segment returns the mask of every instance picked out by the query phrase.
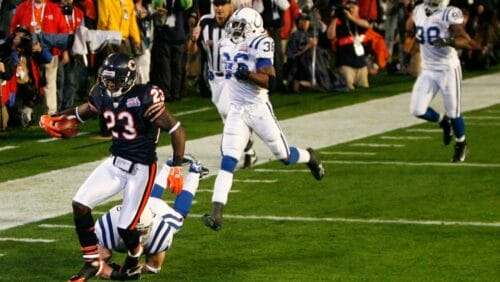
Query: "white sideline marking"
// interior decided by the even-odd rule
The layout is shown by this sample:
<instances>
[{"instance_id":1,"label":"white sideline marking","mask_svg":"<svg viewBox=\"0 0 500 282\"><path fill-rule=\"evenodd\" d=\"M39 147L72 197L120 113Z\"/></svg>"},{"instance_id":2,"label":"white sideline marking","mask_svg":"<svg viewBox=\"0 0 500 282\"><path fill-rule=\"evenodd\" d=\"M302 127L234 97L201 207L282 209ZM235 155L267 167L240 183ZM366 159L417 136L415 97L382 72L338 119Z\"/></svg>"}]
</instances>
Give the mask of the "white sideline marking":
<instances>
[{"instance_id":1,"label":"white sideline marking","mask_svg":"<svg viewBox=\"0 0 500 282\"><path fill-rule=\"evenodd\" d=\"M5 256L5 254L0 254L0 257Z\"/></svg>"},{"instance_id":2,"label":"white sideline marking","mask_svg":"<svg viewBox=\"0 0 500 282\"><path fill-rule=\"evenodd\" d=\"M500 164L494 163L468 163L466 162L462 163L440 162L409 162L387 161L349 161L334 160L330 161L322 161L323 163L332 164L355 164L378 165L388 165L411 166L439 166L462 167L484 167L489 168L500 167Z\"/></svg>"},{"instance_id":3,"label":"white sideline marking","mask_svg":"<svg viewBox=\"0 0 500 282\"><path fill-rule=\"evenodd\" d=\"M500 227L500 222L473 222L451 221L429 220L423 220L421 221L417 220L397 219L393 220L375 219L346 218L323 218L301 217L287 217L277 216L237 215L230 215L224 214L224 218L255 220L287 221L295 221L318 222L344 222L355 223L378 224L387 224L410 225L432 225L455 226L470 226L493 227ZM201 217L201 214L191 214L192 217Z\"/></svg>"},{"instance_id":4,"label":"white sideline marking","mask_svg":"<svg viewBox=\"0 0 500 282\"><path fill-rule=\"evenodd\" d=\"M274 183L278 181L277 179L268 180L250 179L233 179L233 182L251 183Z\"/></svg>"},{"instance_id":5,"label":"white sideline marking","mask_svg":"<svg viewBox=\"0 0 500 282\"><path fill-rule=\"evenodd\" d=\"M376 153L374 152L319 152L320 154L329 155L376 155Z\"/></svg>"},{"instance_id":6,"label":"white sideline marking","mask_svg":"<svg viewBox=\"0 0 500 282\"><path fill-rule=\"evenodd\" d=\"M210 110L214 107L206 107L202 108L194 110L188 111L177 113L174 115L179 116L187 115L189 114L201 112Z\"/></svg>"},{"instance_id":7,"label":"white sideline marking","mask_svg":"<svg viewBox=\"0 0 500 282\"><path fill-rule=\"evenodd\" d=\"M487 113L500 113L500 110L486 110Z\"/></svg>"},{"instance_id":8,"label":"white sideline marking","mask_svg":"<svg viewBox=\"0 0 500 282\"><path fill-rule=\"evenodd\" d=\"M198 188L197 193L202 192L208 192L212 193L214 191L211 189L199 189ZM236 193L240 192L240 190L230 190L229 193Z\"/></svg>"},{"instance_id":9,"label":"white sideline marking","mask_svg":"<svg viewBox=\"0 0 500 282\"><path fill-rule=\"evenodd\" d=\"M61 138L45 138L47 139L42 139L35 141L39 143L44 143L56 141L61 140ZM91 134L88 132L80 132L76 135L79 136L81 136Z\"/></svg>"},{"instance_id":10,"label":"white sideline marking","mask_svg":"<svg viewBox=\"0 0 500 282\"><path fill-rule=\"evenodd\" d=\"M3 146L5 147L0 147L0 151L2 151L16 148L19 146Z\"/></svg>"},{"instance_id":11,"label":"white sideline marking","mask_svg":"<svg viewBox=\"0 0 500 282\"><path fill-rule=\"evenodd\" d=\"M464 119L468 120L500 120L500 116L469 116Z\"/></svg>"},{"instance_id":12,"label":"white sideline marking","mask_svg":"<svg viewBox=\"0 0 500 282\"><path fill-rule=\"evenodd\" d=\"M392 140L415 140L428 139L432 139L432 137L430 136L380 136L381 139Z\"/></svg>"},{"instance_id":13,"label":"white sideline marking","mask_svg":"<svg viewBox=\"0 0 500 282\"><path fill-rule=\"evenodd\" d=\"M433 132L442 132L442 130L440 129L425 129L413 128L409 128L411 129L406 129L406 132L424 132L428 133Z\"/></svg>"},{"instance_id":14,"label":"white sideline marking","mask_svg":"<svg viewBox=\"0 0 500 282\"><path fill-rule=\"evenodd\" d=\"M487 122L483 123L467 122L466 121L466 125L482 126L500 126L500 123L489 123Z\"/></svg>"},{"instance_id":15,"label":"white sideline marking","mask_svg":"<svg viewBox=\"0 0 500 282\"><path fill-rule=\"evenodd\" d=\"M66 228L73 229L76 227L73 225L57 224L41 224L37 227L46 228Z\"/></svg>"},{"instance_id":16,"label":"white sideline marking","mask_svg":"<svg viewBox=\"0 0 500 282\"><path fill-rule=\"evenodd\" d=\"M4 238L0 238L0 241L13 241L17 242L36 243L51 243L56 241L52 239L43 239L25 238L20 238L2 237Z\"/></svg>"},{"instance_id":17,"label":"white sideline marking","mask_svg":"<svg viewBox=\"0 0 500 282\"><path fill-rule=\"evenodd\" d=\"M367 143L354 143L356 144L351 144L348 146L363 147L403 147L406 145L400 144L385 144Z\"/></svg>"},{"instance_id":18,"label":"white sideline marking","mask_svg":"<svg viewBox=\"0 0 500 282\"><path fill-rule=\"evenodd\" d=\"M283 172L287 173L304 172L310 172L310 170L304 169L254 169L254 171L259 172Z\"/></svg>"}]
</instances>

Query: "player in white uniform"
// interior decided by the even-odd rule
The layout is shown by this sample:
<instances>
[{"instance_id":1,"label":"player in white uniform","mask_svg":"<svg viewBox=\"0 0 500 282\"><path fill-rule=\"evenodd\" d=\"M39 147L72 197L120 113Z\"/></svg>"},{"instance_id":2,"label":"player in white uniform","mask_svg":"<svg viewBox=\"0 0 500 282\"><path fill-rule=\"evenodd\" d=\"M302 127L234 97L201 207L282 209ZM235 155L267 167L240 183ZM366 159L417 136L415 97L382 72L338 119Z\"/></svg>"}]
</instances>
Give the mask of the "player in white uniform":
<instances>
[{"instance_id":1,"label":"player in white uniform","mask_svg":"<svg viewBox=\"0 0 500 282\"><path fill-rule=\"evenodd\" d=\"M231 0L213 0L214 14L204 15L199 21L197 25L193 30L191 39L188 43L188 52L192 54L197 52L201 49L207 59L208 72L207 76L210 87L212 100L218 111L223 121L225 121L229 109L230 101L230 97L226 94L222 94L222 89L226 80L222 63L222 55L220 51L220 41L226 37L225 25L231 16L234 10ZM254 140L250 137L244 151L244 157L243 168L248 168L257 162L256 151L252 148Z\"/></svg>"},{"instance_id":2,"label":"player in white uniform","mask_svg":"<svg viewBox=\"0 0 500 282\"><path fill-rule=\"evenodd\" d=\"M193 198L198 188L200 178L208 173L208 169L204 167L201 163L193 159L186 158L189 162L189 171L184 178L184 182L182 192L176 197L173 209L161 199L165 189L166 179L171 167L166 163L156 178L154 186L146 208L142 214L139 222L136 228L142 233L141 238L141 242L146 260L141 269L137 269L135 273L130 273L126 276L119 273L117 265L113 263L109 263L113 251L122 252L127 252L126 246L123 240L119 235L117 227L122 206L118 205L112 208L99 219L95 224L95 231L98 241L100 257L116 269L108 268L100 274L101 278L119 280L124 278L129 279L138 279L141 273L159 273L165 257L165 252L171 247L173 240L175 234L182 228L184 220L187 216L191 208Z\"/></svg>"},{"instance_id":3,"label":"player in white uniform","mask_svg":"<svg viewBox=\"0 0 500 282\"><path fill-rule=\"evenodd\" d=\"M266 35L263 26L263 20L258 12L250 8L245 8L236 11L226 25L228 37L221 42L221 48L227 81L222 91L222 95L230 95L231 103L224 127L222 142L222 162L214 186L212 201L213 205L211 213L203 215L203 220L206 225L214 230L219 230L222 226L222 218L223 208L227 202L228 194L232 185L234 171L239 158L252 131L262 139L277 158L287 165L298 163L307 163L314 177L319 181L324 175L324 169L319 159L312 148L304 149L289 146L276 118L268 96L268 89L272 89L275 84L275 70L273 66L274 42L272 38Z\"/></svg>"},{"instance_id":4,"label":"player in white uniform","mask_svg":"<svg viewBox=\"0 0 500 282\"><path fill-rule=\"evenodd\" d=\"M456 138L456 143L452 162L464 162L467 152L467 145L465 139L465 126L460 107L461 99L461 83L462 75L460 62L455 48L467 48L471 49L478 48L477 44L467 35L463 25L464 19L461 10L452 6L448 6L449 0L424 0L424 3L417 5L414 9L411 18L416 28L416 40L420 45L422 64L422 70L413 87L411 98L410 111L414 116L433 122L437 122L443 130L443 141L446 146L452 141L452 128ZM445 113L441 114L437 112L429 105L431 101L440 90L443 98Z\"/></svg>"}]
</instances>

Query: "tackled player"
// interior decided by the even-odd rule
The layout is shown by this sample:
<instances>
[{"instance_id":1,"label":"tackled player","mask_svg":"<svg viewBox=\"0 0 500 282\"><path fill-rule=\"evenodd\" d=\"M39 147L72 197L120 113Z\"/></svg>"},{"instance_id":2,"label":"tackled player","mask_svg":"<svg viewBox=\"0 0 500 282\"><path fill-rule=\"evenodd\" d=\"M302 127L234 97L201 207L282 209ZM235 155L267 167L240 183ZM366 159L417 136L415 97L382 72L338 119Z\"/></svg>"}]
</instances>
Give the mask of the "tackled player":
<instances>
[{"instance_id":1,"label":"tackled player","mask_svg":"<svg viewBox=\"0 0 500 282\"><path fill-rule=\"evenodd\" d=\"M105 60L98 73L98 81L91 90L88 102L75 108L64 111L59 115L74 116L81 123L94 116L99 116L105 120L107 128L112 132L111 156L103 161L91 174L81 186L74 197L72 202L75 227L83 255L84 264L80 271L69 280L72 281L84 281L102 272L105 265L99 256L96 236L94 232L94 221L91 211L94 207L123 190L123 202L117 225L118 232L128 251L128 255L120 270L123 275L134 275L139 269L139 259L144 250L140 242L140 233L136 228L142 213L146 206L152 190L157 170L157 159L156 148L161 129L167 130L170 135L173 152L173 165L170 171L166 187L178 194L182 189L182 166L185 147L185 133L180 124L165 106L163 91L156 86L136 84L136 63L132 57L122 53L112 53ZM48 134L59 138L61 134L55 123L60 117L43 115L39 124Z\"/></svg>"}]
</instances>

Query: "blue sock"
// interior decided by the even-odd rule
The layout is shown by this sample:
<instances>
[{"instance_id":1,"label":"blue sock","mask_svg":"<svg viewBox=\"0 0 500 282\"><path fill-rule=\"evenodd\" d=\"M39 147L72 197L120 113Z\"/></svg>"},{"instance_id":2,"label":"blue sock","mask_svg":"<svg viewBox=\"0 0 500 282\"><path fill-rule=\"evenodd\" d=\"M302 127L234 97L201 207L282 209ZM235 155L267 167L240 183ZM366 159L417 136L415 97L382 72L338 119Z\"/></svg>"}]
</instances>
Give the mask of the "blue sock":
<instances>
[{"instance_id":1,"label":"blue sock","mask_svg":"<svg viewBox=\"0 0 500 282\"><path fill-rule=\"evenodd\" d=\"M228 172L232 173L235 171L237 164L238 160L232 157L228 156L223 156L220 169Z\"/></svg>"},{"instance_id":2,"label":"blue sock","mask_svg":"<svg viewBox=\"0 0 500 282\"><path fill-rule=\"evenodd\" d=\"M183 190L176 198L173 209L178 212L185 218L186 218L190 210L192 205L192 201L194 196L190 192Z\"/></svg>"},{"instance_id":3,"label":"blue sock","mask_svg":"<svg viewBox=\"0 0 500 282\"><path fill-rule=\"evenodd\" d=\"M453 129L454 135L455 133L456 138L460 138L465 135L465 124L463 119L461 116L450 120Z\"/></svg>"},{"instance_id":4,"label":"blue sock","mask_svg":"<svg viewBox=\"0 0 500 282\"><path fill-rule=\"evenodd\" d=\"M429 121L434 122L438 122L440 117L440 114L433 109L434 108L428 107L426 112L424 115L420 115L416 117Z\"/></svg>"},{"instance_id":5,"label":"blue sock","mask_svg":"<svg viewBox=\"0 0 500 282\"><path fill-rule=\"evenodd\" d=\"M286 164L284 165L288 165L297 163L297 162L299 158L299 152L296 147L290 147L290 155L287 161L282 163Z\"/></svg>"}]
</instances>

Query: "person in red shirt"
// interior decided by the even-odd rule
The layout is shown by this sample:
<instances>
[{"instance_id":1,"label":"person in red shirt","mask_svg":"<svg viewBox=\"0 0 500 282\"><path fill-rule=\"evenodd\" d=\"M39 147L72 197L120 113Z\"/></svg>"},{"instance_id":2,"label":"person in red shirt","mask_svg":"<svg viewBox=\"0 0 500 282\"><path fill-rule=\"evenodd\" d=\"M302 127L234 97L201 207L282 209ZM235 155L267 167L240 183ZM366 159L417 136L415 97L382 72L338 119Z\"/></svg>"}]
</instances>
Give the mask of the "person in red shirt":
<instances>
[{"instance_id":1,"label":"person in red shirt","mask_svg":"<svg viewBox=\"0 0 500 282\"><path fill-rule=\"evenodd\" d=\"M69 61L65 61L64 57L60 58L57 73L57 108L59 113L73 106L74 94L79 92L80 90L86 92L87 85L86 81L87 79L86 68L84 64L83 57L80 55L69 54ZM73 34L78 26L84 25L84 13L81 9L74 5L73 0L61 0L59 4L61 8L67 26L70 34Z\"/></svg>"},{"instance_id":2,"label":"person in red shirt","mask_svg":"<svg viewBox=\"0 0 500 282\"><path fill-rule=\"evenodd\" d=\"M56 4L50 1L44 0L27 0L19 4L16 9L16 12L12 20L11 27L11 32L13 32L18 25L25 25L36 37L36 34L42 32L52 34L68 34L68 28L60 7ZM50 115L57 113L57 89L56 85L57 75L57 70L59 58L61 51L57 49L52 50L53 57L51 63L47 64L45 68L45 73L46 85L43 87L47 109L47 113ZM62 55L63 61L69 61L69 53L63 50Z\"/></svg>"}]
</instances>

